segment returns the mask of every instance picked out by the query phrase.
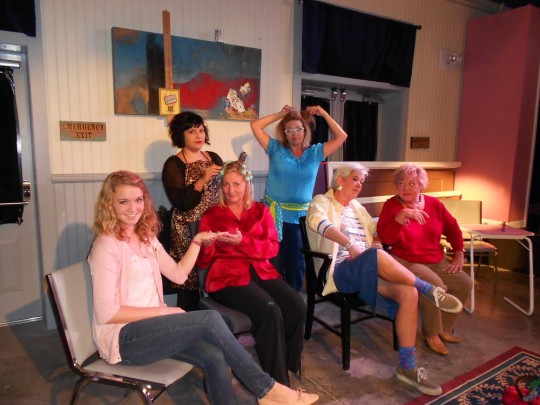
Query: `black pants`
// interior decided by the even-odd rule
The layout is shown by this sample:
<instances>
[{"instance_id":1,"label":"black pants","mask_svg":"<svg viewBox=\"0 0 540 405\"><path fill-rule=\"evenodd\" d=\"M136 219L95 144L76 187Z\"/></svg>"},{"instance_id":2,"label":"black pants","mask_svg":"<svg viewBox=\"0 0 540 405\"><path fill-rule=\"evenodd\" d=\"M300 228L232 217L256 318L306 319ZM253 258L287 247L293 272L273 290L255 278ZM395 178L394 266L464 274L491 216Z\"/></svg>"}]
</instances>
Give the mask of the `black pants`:
<instances>
[{"instance_id":1,"label":"black pants","mask_svg":"<svg viewBox=\"0 0 540 405\"><path fill-rule=\"evenodd\" d=\"M262 369L268 373L277 381L288 386L289 382L288 370L295 372L299 372L303 345L303 333L306 315L306 307L303 299L296 291L281 279L262 281L252 269L252 280L248 286L228 287L210 294L211 298L226 306L247 314L251 320L253 325L252 333L256 342L256 350Z\"/></svg>"}]
</instances>

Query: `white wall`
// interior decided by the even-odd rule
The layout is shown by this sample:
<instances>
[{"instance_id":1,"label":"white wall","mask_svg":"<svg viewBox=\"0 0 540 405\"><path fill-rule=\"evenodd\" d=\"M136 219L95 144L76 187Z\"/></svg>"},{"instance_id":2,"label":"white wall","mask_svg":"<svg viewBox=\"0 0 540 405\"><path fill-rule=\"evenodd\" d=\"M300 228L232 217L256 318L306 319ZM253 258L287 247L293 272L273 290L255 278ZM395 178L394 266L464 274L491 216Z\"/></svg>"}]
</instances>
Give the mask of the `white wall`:
<instances>
[{"instance_id":1,"label":"white wall","mask_svg":"<svg viewBox=\"0 0 540 405\"><path fill-rule=\"evenodd\" d=\"M171 35L207 40L214 40L214 28L223 28L226 43L262 49L261 109L267 111L290 100L291 88L292 50L291 36L292 1L260 0L231 0L225 1L205 0L159 1L130 0L100 1L96 0L43 0L43 39L48 92L47 96L50 150L53 174L85 173L105 173L120 169L128 169L138 172L160 172L164 161L174 151L170 146L164 117L114 115L113 94L111 27L122 27L151 32L162 33L162 10L169 10L171 19ZM217 151L225 159L232 159L244 148L253 159L256 149L248 122L211 120L209 124L211 135L211 149ZM107 123L107 142L74 142L60 141L58 121L98 121ZM266 169L265 158L248 160L254 169Z\"/></svg>"}]
</instances>

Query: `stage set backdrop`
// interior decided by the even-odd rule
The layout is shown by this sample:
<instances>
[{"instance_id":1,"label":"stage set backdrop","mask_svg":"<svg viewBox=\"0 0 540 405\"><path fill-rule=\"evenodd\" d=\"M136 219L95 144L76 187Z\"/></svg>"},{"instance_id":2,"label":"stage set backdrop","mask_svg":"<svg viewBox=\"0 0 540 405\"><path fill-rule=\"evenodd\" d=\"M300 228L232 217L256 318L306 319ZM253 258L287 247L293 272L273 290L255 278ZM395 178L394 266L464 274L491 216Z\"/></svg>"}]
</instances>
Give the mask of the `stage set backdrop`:
<instances>
[{"instance_id":1,"label":"stage set backdrop","mask_svg":"<svg viewBox=\"0 0 540 405\"><path fill-rule=\"evenodd\" d=\"M252 120L258 118L258 108L260 92L261 50L222 43L172 36L171 40L174 88L180 89L180 105L182 111L189 110L211 119ZM114 114L151 115L159 115L159 88L165 87L164 50L163 34L152 33L117 27L112 27L114 99Z\"/></svg>"}]
</instances>

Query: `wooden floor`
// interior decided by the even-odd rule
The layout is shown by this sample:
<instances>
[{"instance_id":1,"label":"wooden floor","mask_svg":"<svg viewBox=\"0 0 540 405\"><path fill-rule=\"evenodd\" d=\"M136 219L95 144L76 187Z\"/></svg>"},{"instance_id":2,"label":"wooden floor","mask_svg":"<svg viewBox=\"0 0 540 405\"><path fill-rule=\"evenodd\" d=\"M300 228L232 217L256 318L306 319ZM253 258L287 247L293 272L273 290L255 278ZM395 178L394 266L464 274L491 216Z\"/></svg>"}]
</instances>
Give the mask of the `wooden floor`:
<instances>
[{"instance_id":1,"label":"wooden floor","mask_svg":"<svg viewBox=\"0 0 540 405\"><path fill-rule=\"evenodd\" d=\"M340 340L335 336L316 325L311 339L305 343L303 362L305 375L302 384L293 378L293 385L320 394L319 404L402 404L421 395L417 391L396 379L393 374L399 358L392 348L390 324L386 321L370 320L353 326L351 368L348 372L341 369ZM540 307L529 317L523 315L503 300L505 294L524 305L528 304L527 275L503 270L499 272L498 288L494 290L493 273L486 267L477 278L476 289L477 296L476 311L472 314L463 313L455 333L465 339L459 344L449 344L450 354L443 357L428 350L419 333L417 343L418 364L427 370L432 379L441 384L481 364L516 345L540 353ZM67 404L77 379L67 366L56 332L47 330L42 321L0 328L0 404ZM200 370L194 370L180 382L172 386L155 404L207 404ZM125 392L117 388L92 384L83 389L79 404L136 404L140 401L134 394L124 396ZM237 404L256 404L255 400L236 382ZM337 319L337 314L331 306L322 309L325 317ZM535 293L537 298L539 289L537 281ZM253 347L246 347L254 356Z\"/></svg>"}]
</instances>

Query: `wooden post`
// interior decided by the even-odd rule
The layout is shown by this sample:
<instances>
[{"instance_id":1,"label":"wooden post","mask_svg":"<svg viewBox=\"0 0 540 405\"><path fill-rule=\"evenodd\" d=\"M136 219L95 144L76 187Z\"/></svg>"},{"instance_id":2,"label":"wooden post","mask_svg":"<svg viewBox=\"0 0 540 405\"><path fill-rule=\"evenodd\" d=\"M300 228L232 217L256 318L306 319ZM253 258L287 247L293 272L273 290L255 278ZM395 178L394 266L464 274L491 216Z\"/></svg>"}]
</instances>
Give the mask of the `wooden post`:
<instances>
[{"instance_id":1,"label":"wooden post","mask_svg":"<svg viewBox=\"0 0 540 405\"><path fill-rule=\"evenodd\" d=\"M165 87L169 89L173 87L172 57L171 37L170 22L170 13L165 9L162 13L163 30L164 44L164 59ZM169 124L172 119L172 115L167 115L167 120Z\"/></svg>"}]
</instances>

